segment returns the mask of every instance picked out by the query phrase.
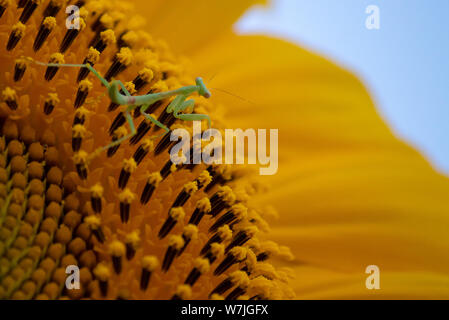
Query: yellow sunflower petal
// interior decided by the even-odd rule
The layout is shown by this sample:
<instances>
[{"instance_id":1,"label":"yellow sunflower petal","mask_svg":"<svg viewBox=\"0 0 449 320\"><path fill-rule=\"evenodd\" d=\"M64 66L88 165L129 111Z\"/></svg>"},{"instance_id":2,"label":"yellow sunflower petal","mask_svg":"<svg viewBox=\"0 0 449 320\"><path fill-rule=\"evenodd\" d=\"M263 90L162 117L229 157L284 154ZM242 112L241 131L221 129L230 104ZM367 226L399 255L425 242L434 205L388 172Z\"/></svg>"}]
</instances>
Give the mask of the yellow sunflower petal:
<instances>
[{"instance_id":1,"label":"yellow sunflower petal","mask_svg":"<svg viewBox=\"0 0 449 320\"><path fill-rule=\"evenodd\" d=\"M380 272L379 290L368 290L365 285L367 274L342 273L306 266L299 266L293 270L296 275L296 290L298 299L446 299L449 295L449 280L446 274L440 274L421 272Z\"/></svg>"},{"instance_id":2,"label":"yellow sunflower petal","mask_svg":"<svg viewBox=\"0 0 449 320\"><path fill-rule=\"evenodd\" d=\"M175 52L182 53L200 47L229 29L248 8L255 4L263 4L267 2L266 0L233 0L221 1L199 0L194 1L182 0L154 0L150 1L146 0L135 0L135 5L141 15L145 16L148 22L146 28L155 38L165 39Z\"/></svg>"},{"instance_id":3,"label":"yellow sunflower petal","mask_svg":"<svg viewBox=\"0 0 449 320\"><path fill-rule=\"evenodd\" d=\"M394 136L377 113L373 103L363 85L352 75L326 60L289 43L260 36L243 36L225 35L194 56L195 70L216 77L209 85L242 97L246 101L215 90L213 98L227 106L229 123L234 127L279 128L279 174L265 179L273 186L270 194L259 201L274 205L280 211L281 219L273 230L274 240L291 247L297 259L294 265L305 264L334 271L349 272L355 277L364 277L366 265L377 264L384 272L409 273L415 278L427 273L439 272L447 275L449 268L447 226L449 222L449 180L436 173L421 155ZM409 280L417 285L409 288L407 282L397 282L390 288L385 284L381 293L387 296L401 292L413 295L420 294L409 290L427 286L430 294L434 282L426 282L424 276ZM301 286L300 281L296 286L299 295ZM321 282L323 293L327 287ZM345 296L350 296L349 286Z\"/></svg>"}]
</instances>

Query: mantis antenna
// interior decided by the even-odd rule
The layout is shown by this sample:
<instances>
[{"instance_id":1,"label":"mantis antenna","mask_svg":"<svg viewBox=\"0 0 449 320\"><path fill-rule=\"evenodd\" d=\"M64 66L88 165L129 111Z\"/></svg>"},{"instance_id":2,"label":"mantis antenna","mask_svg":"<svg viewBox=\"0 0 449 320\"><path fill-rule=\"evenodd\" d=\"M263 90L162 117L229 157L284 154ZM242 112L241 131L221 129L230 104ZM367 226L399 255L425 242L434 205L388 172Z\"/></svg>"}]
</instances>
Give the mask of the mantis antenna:
<instances>
[{"instance_id":1,"label":"mantis antenna","mask_svg":"<svg viewBox=\"0 0 449 320\"><path fill-rule=\"evenodd\" d=\"M225 90L217 88L211 88L211 90L215 90L229 95L234 97L251 104L256 105L255 103L249 100L237 95Z\"/></svg>"}]
</instances>

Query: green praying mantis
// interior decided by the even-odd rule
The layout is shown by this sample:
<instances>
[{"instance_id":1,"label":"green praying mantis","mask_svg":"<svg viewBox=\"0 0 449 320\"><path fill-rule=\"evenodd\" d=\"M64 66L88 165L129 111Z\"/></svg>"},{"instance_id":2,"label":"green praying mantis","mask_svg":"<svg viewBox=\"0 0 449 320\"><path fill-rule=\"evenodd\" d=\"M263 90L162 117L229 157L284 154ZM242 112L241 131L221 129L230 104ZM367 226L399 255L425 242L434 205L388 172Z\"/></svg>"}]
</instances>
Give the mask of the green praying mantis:
<instances>
[{"instance_id":1,"label":"green praying mantis","mask_svg":"<svg viewBox=\"0 0 449 320\"><path fill-rule=\"evenodd\" d=\"M188 97L196 92L201 96L207 98L211 98L211 93L207 88L201 77L195 79L196 85L186 86L170 91L137 96L132 96L120 80L113 80L109 82L104 78L89 63L83 64L69 64L47 63L36 61L31 58L26 58L36 64L49 67L63 67L86 68L100 80L107 90L107 93L111 101L119 105L127 106L124 112L124 115L131 130L129 134L122 137L99 149L92 154L92 157L100 153L120 144L124 141L130 139L137 133L131 113L135 109L140 107L140 112L145 118L165 131L162 135L167 134L170 130L162 123L146 112L146 111L153 103L170 97L175 96L171 103L166 108L166 113L172 113L175 118L185 121L198 121L207 120L209 128L211 128L211 120L208 114L183 114L182 112L187 109L192 108L192 113L195 103L194 99L188 99ZM120 93L119 87L125 94ZM161 135L152 137L155 138L160 137Z\"/></svg>"}]
</instances>

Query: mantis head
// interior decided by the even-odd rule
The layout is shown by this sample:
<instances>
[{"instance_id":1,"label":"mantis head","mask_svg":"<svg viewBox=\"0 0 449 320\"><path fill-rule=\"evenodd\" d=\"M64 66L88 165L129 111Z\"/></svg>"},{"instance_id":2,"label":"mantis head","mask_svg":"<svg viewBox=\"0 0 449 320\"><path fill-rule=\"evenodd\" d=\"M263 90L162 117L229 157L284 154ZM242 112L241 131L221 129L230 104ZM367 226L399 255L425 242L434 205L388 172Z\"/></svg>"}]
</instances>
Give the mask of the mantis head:
<instances>
[{"instance_id":1,"label":"mantis head","mask_svg":"<svg viewBox=\"0 0 449 320\"><path fill-rule=\"evenodd\" d=\"M206 87L204 83L202 78L201 77L197 77L199 78L196 78L196 85L197 85L199 89L198 93L202 96L206 98L210 98L211 97L211 93L210 92Z\"/></svg>"}]
</instances>

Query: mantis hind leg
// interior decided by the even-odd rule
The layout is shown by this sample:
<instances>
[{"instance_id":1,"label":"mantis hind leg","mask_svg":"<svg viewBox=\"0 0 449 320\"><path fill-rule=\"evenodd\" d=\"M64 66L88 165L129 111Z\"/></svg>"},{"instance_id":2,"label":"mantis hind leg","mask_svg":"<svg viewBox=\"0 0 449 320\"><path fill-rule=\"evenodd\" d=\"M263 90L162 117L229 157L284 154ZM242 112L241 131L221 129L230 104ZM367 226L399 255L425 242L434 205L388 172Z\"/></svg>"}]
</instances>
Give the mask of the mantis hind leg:
<instances>
[{"instance_id":1,"label":"mantis hind leg","mask_svg":"<svg viewBox=\"0 0 449 320\"><path fill-rule=\"evenodd\" d=\"M106 88L109 88L109 83L106 79L101 76L99 72L88 63L87 62L84 66L92 72L102 83Z\"/></svg>"},{"instance_id":2,"label":"mantis hind leg","mask_svg":"<svg viewBox=\"0 0 449 320\"><path fill-rule=\"evenodd\" d=\"M169 128L159 121L153 117L149 114L144 111L146 110L141 111L142 115L147 119L156 125L164 130L165 132L161 134L150 137L150 139L155 139L164 135L170 132Z\"/></svg>"},{"instance_id":3,"label":"mantis hind leg","mask_svg":"<svg viewBox=\"0 0 449 320\"><path fill-rule=\"evenodd\" d=\"M130 126L131 132L128 134L118 139L103 147L100 147L89 156L89 161L97 156L102 152L107 150L110 148L114 147L131 138L137 133L137 131L134 124L133 119L130 113L133 107L129 106L125 111L125 117L129 126Z\"/></svg>"},{"instance_id":4,"label":"mantis hind leg","mask_svg":"<svg viewBox=\"0 0 449 320\"><path fill-rule=\"evenodd\" d=\"M115 80L121 88L125 94L125 95L130 96L131 96L130 92L127 90L125 86L121 80Z\"/></svg>"},{"instance_id":5,"label":"mantis hind leg","mask_svg":"<svg viewBox=\"0 0 449 320\"><path fill-rule=\"evenodd\" d=\"M38 61L36 61L32 58L28 58L28 61L29 60L36 64L49 67L65 67L82 68L86 68L94 74L102 83L104 85L108 88L109 88L109 83L106 79L102 77L100 73L88 63L84 64L66 64L50 63L46 63Z\"/></svg>"}]
</instances>

